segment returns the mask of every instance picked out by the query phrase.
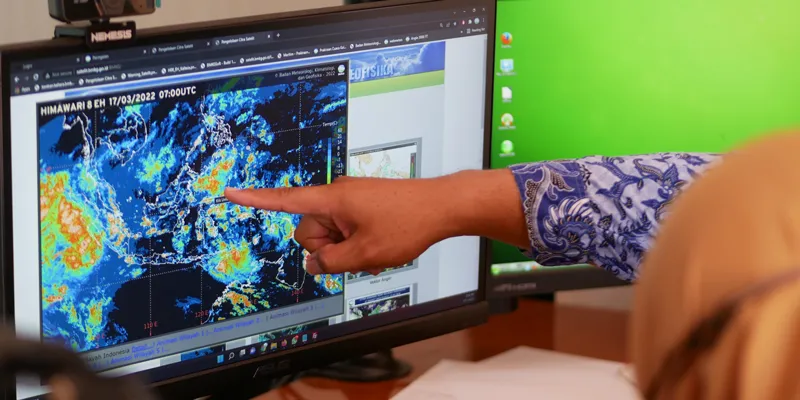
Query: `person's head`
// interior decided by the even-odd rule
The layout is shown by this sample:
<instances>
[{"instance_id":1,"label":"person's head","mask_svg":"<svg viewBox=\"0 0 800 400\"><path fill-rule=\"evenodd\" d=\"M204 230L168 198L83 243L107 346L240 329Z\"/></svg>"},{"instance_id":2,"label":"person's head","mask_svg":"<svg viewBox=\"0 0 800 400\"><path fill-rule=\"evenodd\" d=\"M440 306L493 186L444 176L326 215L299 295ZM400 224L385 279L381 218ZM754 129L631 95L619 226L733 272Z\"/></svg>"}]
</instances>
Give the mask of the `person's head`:
<instances>
[{"instance_id":1,"label":"person's head","mask_svg":"<svg viewBox=\"0 0 800 400\"><path fill-rule=\"evenodd\" d=\"M646 255L637 285L632 323L631 354L640 388L654 400L785 400L800 399L800 133L774 136L752 143L725 156L721 164L712 168L675 201L651 251Z\"/></svg>"}]
</instances>

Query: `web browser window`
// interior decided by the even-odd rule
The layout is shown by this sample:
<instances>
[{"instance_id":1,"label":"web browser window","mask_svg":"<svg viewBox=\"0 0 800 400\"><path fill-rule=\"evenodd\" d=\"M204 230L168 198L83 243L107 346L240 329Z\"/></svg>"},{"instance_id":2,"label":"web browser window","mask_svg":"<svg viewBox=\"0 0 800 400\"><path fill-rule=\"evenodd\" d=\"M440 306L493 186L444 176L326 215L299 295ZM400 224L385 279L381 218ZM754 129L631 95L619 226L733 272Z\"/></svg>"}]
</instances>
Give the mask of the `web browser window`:
<instances>
[{"instance_id":1,"label":"web browser window","mask_svg":"<svg viewBox=\"0 0 800 400\"><path fill-rule=\"evenodd\" d=\"M486 15L473 9L368 21L352 26L326 26L249 33L34 60L11 65L11 141L15 318L18 334L60 344L78 352L97 370L107 374L142 374L153 382L367 329L371 316L428 304L457 306L473 299L479 286L480 241L470 236L440 242L408 265L387 265L385 273L311 276L304 269L308 254L292 236L301 216L245 208L229 203L222 194L226 187L272 188L328 184L345 175L391 178L427 178L483 166L487 42ZM47 391L39 382L20 380L18 399L31 398Z\"/></svg>"}]
</instances>

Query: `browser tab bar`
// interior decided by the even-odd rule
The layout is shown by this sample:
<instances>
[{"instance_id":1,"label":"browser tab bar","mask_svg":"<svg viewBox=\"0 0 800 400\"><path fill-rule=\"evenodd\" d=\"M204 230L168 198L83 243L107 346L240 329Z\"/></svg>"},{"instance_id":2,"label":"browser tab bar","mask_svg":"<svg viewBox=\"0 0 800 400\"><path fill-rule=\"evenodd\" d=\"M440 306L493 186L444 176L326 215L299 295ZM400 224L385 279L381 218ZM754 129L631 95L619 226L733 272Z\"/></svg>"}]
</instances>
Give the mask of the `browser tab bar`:
<instances>
[{"instance_id":1,"label":"browser tab bar","mask_svg":"<svg viewBox=\"0 0 800 400\"><path fill-rule=\"evenodd\" d=\"M306 57L310 56L312 54L312 50L306 49L300 49L296 50L291 50L279 52L277 56L278 59L287 60L299 58Z\"/></svg>"},{"instance_id":2,"label":"browser tab bar","mask_svg":"<svg viewBox=\"0 0 800 400\"><path fill-rule=\"evenodd\" d=\"M153 55L160 55L180 53L190 51L203 50L212 46L212 42L205 40L198 40L196 41L164 45L156 45L149 51Z\"/></svg>"},{"instance_id":3,"label":"browser tab bar","mask_svg":"<svg viewBox=\"0 0 800 400\"><path fill-rule=\"evenodd\" d=\"M153 78L159 76L159 72L154 68L142 68L144 69L132 70L128 71L122 74L123 79L128 80L135 80L148 79Z\"/></svg>"},{"instance_id":4,"label":"browser tab bar","mask_svg":"<svg viewBox=\"0 0 800 400\"><path fill-rule=\"evenodd\" d=\"M316 53L322 55L340 52L342 51L346 51L349 47L343 44L339 44L337 45L326 45L316 48Z\"/></svg>"},{"instance_id":5,"label":"browser tab bar","mask_svg":"<svg viewBox=\"0 0 800 400\"><path fill-rule=\"evenodd\" d=\"M353 47L355 50L368 49L376 48L381 46L383 42L382 42L378 40L373 40L369 41L356 42Z\"/></svg>"},{"instance_id":6,"label":"browser tab bar","mask_svg":"<svg viewBox=\"0 0 800 400\"><path fill-rule=\"evenodd\" d=\"M230 58L217 59L205 61L201 62L200 66L201 70L212 70L219 69L230 68L234 67L240 63L232 57L228 57Z\"/></svg>"},{"instance_id":7,"label":"browser tab bar","mask_svg":"<svg viewBox=\"0 0 800 400\"><path fill-rule=\"evenodd\" d=\"M293 61L302 59L418 44L423 42L486 33L485 15L470 13L469 18L461 16L461 10L457 10L457 19L447 14L426 15L424 19L398 21L378 27L361 25L357 31L338 30L315 36L302 36L288 33L313 33L312 29L319 31L320 27L290 29L282 32L272 31L234 35L169 44L161 44L58 58L35 65L30 64L13 66L20 72L12 74L13 91L15 95L36 91L36 84L70 79L77 88L123 81L135 81L242 67L249 67L260 64ZM41 85L39 91L57 90ZM109 81L111 75L117 81ZM373 21L369 25L377 24Z\"/></svg>"},{"instance_id":8,"label":"browser tab bar","mask_svg":"<svg viewBox=\"0 0 800 400\"><path fill-rule=\"evenodd\" d=\"M44 82L38 85L38 90L35 85L34 89L37 91L44 91L61 90L70 89L76 87L75 82L71 79L66 80L62 79L60 80L56 80L49 82Z\"/></svg>"},{"instance_id":9,"label":"browser tab bar","mask_svg":"<svg viewBox=\"0 0 800 400\"><path fill-rule=\"evenodd\" d=\"M274 34L271 32L261 32L259 33L245 34L216 38L211 41L212 46L216 48L221 48L241 46L245 46L264 43L274 40Z\"/></svg>"},{"instance_id":10,"label":"browser tab bar","mask_svg":"<svg viewBox=\"0 0 800 400\"><path fill-rule=\"evenodd\" d=\"M99 85L108 84L118 82L122 79L116 74L107 74L103 75L95 76L90 76L83 78L79 80L79 85L83 86L86 85L92 86Z\"/></svg>"}]
</instances>

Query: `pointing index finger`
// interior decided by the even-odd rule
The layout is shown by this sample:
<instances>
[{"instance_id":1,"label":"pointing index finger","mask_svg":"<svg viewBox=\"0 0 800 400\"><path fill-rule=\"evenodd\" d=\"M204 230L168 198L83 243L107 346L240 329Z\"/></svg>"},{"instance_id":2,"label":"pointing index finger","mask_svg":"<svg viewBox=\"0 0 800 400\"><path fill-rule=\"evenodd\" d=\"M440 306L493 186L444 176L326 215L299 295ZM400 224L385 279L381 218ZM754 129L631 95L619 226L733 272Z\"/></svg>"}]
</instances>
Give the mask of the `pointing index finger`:
<instances>
[{"instance_id":1,"label":"pointing index finger","mask_svg":"<svg viewBox=\"0 0 800 400\"><path fill-rule=\"evenodd\" d=\"M321 214L326 212L327 203L323 191L325 187L319 186L312 186L310 187L274 188L264 189L244 189L226 188L225 193L226 198L233 203L248 207L252 207L269 211L284 212L292 214Z\"/></svg>"}]
</instances>

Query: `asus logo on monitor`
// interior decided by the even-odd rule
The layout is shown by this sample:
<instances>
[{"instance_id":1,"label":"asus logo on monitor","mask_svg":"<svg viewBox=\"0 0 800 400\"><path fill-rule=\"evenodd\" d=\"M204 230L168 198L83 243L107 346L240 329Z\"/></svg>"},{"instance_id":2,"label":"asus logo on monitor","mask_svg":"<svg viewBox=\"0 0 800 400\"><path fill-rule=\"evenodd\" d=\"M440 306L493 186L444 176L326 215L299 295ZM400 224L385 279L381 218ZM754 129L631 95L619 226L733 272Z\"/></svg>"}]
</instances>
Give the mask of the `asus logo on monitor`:
<instances>
[{"instance_id":1,"label":"asus logo on monitor","mask_svg":"<svg viewBox=\"0 0 800 400\"><path fill-rule=\"evenodd\" d=\"M496 286L494 289L495 292L517 292L528 291L537 289L537 283L533 282L526 283L521 283L513 284L509 283Z\"/></svg>"},{"instance_id":2,"label":"asus logo on monitor","mask_svg":"<svg viewBox=\"0 0 800 400\"><path fill-rule=\"evenodd\" d=\"M94 44L98 44L102 43L123 41L128 40L132 40L134 36L134 32L133 29L123 29L119 30L104 31L94 32L90 33L90 43Z\"/></svg>"}]
</instances>

